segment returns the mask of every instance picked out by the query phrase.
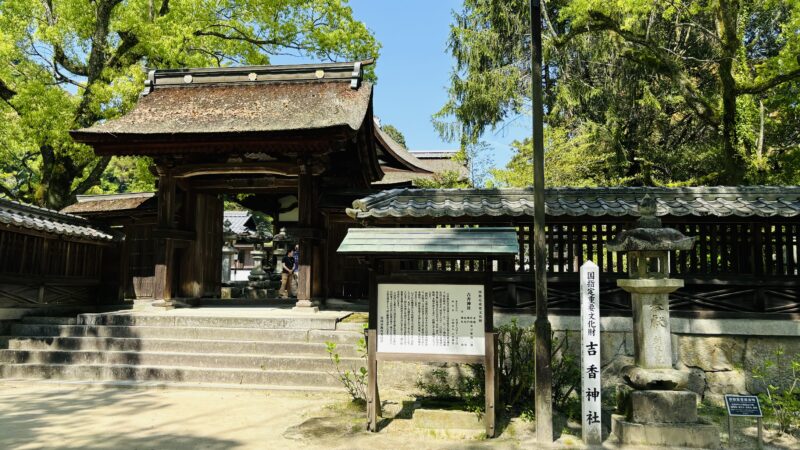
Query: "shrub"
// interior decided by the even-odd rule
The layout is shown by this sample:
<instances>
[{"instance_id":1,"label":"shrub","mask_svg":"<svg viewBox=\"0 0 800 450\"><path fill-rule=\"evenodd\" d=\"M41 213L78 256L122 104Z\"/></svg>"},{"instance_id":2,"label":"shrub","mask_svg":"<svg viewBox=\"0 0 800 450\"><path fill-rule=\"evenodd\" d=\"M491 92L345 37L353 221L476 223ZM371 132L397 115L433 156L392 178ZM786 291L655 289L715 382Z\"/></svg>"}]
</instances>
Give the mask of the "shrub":
<instances>
[{"instance_id":1,"label":"shrub","mask_svg":"<svg viewBox=\"0 0 800 450\"><path fill-rule=\"evenodd\" d=\"M764 408L765 416L775 422L778 426L778 432L787 433L794 427L800 426L800 362L800 355L794 354L791 358L786 355L784 349L780 348L774 352L774 358L765 360L762 366L754 368L752 372L755 386L759 394L759 399ZM776 373L790 373L789 378L777 382L777 377L768 375Z\"/></svg>"},{"instance_id":2,"label":"shrub","mask_svg":"<svg viewBox=\"0 0 800 450\"><path fill-rule=\"evenodd\" d=\"M514 319L511 323L498 327L498 368L500 401L509 413L531 416L534 402L535 360L535 335L533 327L520 327ZM484 407L484 365L468 365L470 371L451 382L445 369L437 369L432 372L430 379L416 383L423 392L423 396L429 399L460 401L470 410L482 411ZM576 394L581 382L579 365L576 357L568 352L568 338L558 339L554 338L552 348L553 390L553 407L572 418L580 413L580 402Z\"/></svg>"},{"instance_id":3,"label":"shrub","mask_svg":"<svg viewBox=\"0 0 800 450\"><path fill-rule=\"evenodd\" d=\"M367 376L368 372L364 364L357 368L353 367L348 368L343 366L339 353L337 351L337 343L326 341L326 348L335 371L332 375L340 381L348 392L354 402L362 404L366 404L366 394ZM359 356L366 361L366 342L364 338L360 338L356 346Z\"/></svg>"}]
</instances>

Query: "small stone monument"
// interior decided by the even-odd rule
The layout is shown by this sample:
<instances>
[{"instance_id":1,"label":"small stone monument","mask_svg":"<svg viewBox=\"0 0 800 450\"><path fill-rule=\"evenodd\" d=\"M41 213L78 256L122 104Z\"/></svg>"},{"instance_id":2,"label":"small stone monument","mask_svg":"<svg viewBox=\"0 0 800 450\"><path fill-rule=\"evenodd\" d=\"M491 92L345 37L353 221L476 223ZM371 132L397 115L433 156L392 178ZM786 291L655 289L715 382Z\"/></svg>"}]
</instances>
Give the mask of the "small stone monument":
<instances>
[{"instance_id":1,"label":"small stone monument","mask_svg":"<svg viewBox=\"0 0 800 450\"><path fill-rule=\"evenodd\" d=\"M629 278L617 280L618 286L631 294L632 301L635 365L624 367L621 374L626 384L618 386L618 415L612 416L612 431L623 445L639 445L714 448L719 447L719 433L715 426L698 422L696 393L685 390L688 382L688 373L673 369L669 309L669 294L684 286L683 280L669 278L669 252L675 250L691 250L695 239L670 228L664 228L656 214L656 201L648 195L642 201L639 207L640 216L634 229L621 231L607 246L610 251L627 253Z\"/></svg>"}]
</instances>

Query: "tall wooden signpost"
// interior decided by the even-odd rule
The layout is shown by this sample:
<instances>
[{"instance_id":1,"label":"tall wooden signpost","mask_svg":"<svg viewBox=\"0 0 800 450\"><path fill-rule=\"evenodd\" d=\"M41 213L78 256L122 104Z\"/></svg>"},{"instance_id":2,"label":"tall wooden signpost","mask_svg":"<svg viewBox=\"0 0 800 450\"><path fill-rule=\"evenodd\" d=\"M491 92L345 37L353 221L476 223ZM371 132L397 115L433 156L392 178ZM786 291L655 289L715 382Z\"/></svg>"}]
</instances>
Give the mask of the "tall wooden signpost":
<instances>
[{"instance_id":1,"label":"tall wooden signpost","mask_svg":"<svg viewBox=\"0 0 800 450\"><path fill-rule=\"evenodd\" d=\"M515 229L482 227L453 229L442 228L366 229L350 229L337 252L367 259L371 267L370 288L369 325L367 332L367 368L368 372L367 401L368 430L377 432L381 406L378 385L378 361L407 361L485 364L485 423L487 436L495 437L498 394L497 361L497 334L493 331L492 268L494 259L513 257L519 249ZM440 270L448 259L471 259L480 270ZM422 259L428 270L402 270L398 260L417 262Z\"/></svg>"},{"instance_id":2,"label":"tall wooden signpost","mask_svg":"<svg viewBox=\"0 0 800 450\"><path fill-rule=\"evenodd\" d=\"M536 307L535 338L535 407L537 442L541 445L551 445L553 440L552 405L551 328L548 316L546 267L547 263L547 254L545 230L544 159L542 83L541 0L530 0L532 106L534 190L534 268L535 278L534 283Z\"/></svg>"},{"instance_id":3,"label":"tall wooden signpost","mask_svg":"<svg viewBox=\"0 0 800 450\"><path fill-rule=\"evenodd\" d=\"M587 261L580 268L581 331L582 411L582 434L584 442L588 445L602 445L601 413L600 332L599 285L599 272L598 267L593 261Z\"/></svg>"}]
</instances>

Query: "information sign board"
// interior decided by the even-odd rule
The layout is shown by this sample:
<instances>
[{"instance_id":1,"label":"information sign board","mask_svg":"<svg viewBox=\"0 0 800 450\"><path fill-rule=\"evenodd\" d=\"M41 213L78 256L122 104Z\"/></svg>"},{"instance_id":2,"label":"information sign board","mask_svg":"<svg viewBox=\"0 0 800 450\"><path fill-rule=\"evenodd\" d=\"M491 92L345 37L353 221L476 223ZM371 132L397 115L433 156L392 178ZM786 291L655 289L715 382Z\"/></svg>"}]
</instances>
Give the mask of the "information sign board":
<instances>
[{"instance_id":1,"label":"information sign board","mask_svg":"<svg viewBox=\"0 0 800 450\"><path fill-rule=\"evenodd\" d=\"M733 395L727 394L725 397L725 402L728 414L730 416L762 417L762 413L758 397L754 395Z\"/></svg>"},{"instance_id":2,"label":"information sign board","mask_svg":"<svg viewBox=\"0 0 800 450\"><path fill-rule=\"evenodd\" d=\"M470 355L481 356L485 355L485 302L484 285L460 284L421 284L379 283L377 295L377 353L388 353L450 355Z\"/></svg>"}]
</instances>

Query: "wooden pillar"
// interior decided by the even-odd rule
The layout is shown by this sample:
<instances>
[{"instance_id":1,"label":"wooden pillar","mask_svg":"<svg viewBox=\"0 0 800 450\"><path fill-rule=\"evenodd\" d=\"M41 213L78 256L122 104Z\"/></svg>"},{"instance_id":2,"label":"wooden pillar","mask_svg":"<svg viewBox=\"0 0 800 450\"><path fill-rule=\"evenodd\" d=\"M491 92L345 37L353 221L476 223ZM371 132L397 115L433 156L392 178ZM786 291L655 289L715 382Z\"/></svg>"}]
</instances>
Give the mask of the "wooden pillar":
<instances>
[{"instance_id":1,"label":"wooden pillar","mask_svg":"<svg viewBox=\"0 0 800 450\"><path fill-rule=\"evenodd\" d=\"M156 238L154 282L154 306L169 308L174 308L172 287L175 274L175 266L174 255L175 243L173 239L166 237ZM174 229L176 194L176 183L170 169L159 167L159 172L157 226L158 231L163 232Z\"/></svg>"},{"instance_id":2,"label":"wooden pillar","mask_svg":"<svg viewBox=\"0 0 800 450\"><path fill-rule=\"evenodd\" d=\"M299 225L301 232L299 243L300 255L298 279L297 300L294 309L308 311L318 311L312 297L312 288L314 252L314 244L312 230L315 224L315 216L317 215L316 200L317 195L315 181L308 165L302 164L298 180L298 203Z\"/></svg>"}]
</instances>

